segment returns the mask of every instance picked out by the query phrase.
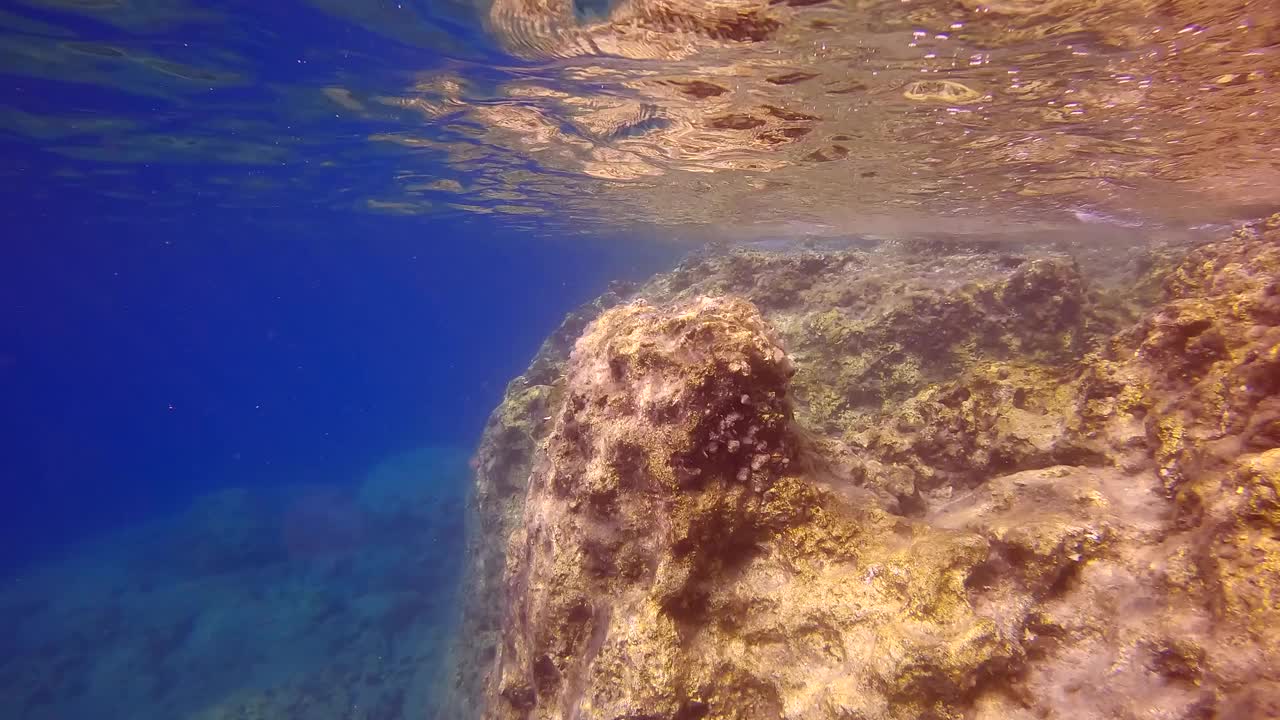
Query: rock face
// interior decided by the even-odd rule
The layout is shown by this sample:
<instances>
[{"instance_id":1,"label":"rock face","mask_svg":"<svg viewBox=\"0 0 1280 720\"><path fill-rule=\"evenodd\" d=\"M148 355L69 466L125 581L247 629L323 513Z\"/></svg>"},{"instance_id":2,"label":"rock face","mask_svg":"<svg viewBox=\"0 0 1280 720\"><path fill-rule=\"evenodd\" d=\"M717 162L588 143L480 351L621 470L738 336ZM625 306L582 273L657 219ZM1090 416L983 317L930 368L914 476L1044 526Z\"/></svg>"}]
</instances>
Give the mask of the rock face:
<instances>
[{"instance_id":1,"label":"rock face","mask_svg":"<svg viewBox=\"0 0 1280 720\"><path fill-rule=\"evenodd\" d=\"M469 603L451 699L439 717L904 720L911 718L1259 718L1280 716L1280 359L1280 221L1280 216L1167 262L1139 263L1120 290L1094 285L1071 259L974 252L737 253L699 258L633 292L616 292L571 318L495 413L477 461ZM570 355L567 338L586 327Z\"/></svg>"},{"instance_id":2,"label":"rock face","mask_svg":"<svg viewBox=\"0 0 1280 720\"><path fill-rule=\"evenodd\" d=\"M568 393L529 485L522 523L509 548L503 641L489 692L489 717L623 717L646 713L674 717L700 705L700 684L711 681L716 652L698 642L698 629L716 614L710 603L757 546L803 511L803 493L789 473L796 450L784 388L792 367L756 310L743 300L702 300L661 309L638 303L604 313L578 343L568 366Z\"/></svg>"}]
</instances>

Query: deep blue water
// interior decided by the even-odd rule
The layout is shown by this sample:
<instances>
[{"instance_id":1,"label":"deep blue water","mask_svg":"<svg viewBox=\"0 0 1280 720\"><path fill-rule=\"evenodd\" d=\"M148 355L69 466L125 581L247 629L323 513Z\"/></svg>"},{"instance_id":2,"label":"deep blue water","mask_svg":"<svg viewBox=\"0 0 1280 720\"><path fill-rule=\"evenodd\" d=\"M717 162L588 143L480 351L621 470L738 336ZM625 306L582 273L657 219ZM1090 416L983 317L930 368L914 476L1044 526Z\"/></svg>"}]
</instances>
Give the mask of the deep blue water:
<instances>
[{"instance_id":1,"label":"deep blue water","mask_svg":"<svg viewBox=\"0 0 1280 720\"><path fill-rule=\"evenodd\" d=\"M0 518L0 717L39 720L231 719L254 707L272 717L424 718L457 609L468 457L504 389L566 313L620 279L641 279L675 260L678 247L605 230L573 235L552 207L537 217L484 213L504 200L441 196L406 215L396 199L406 176L483 187L439 149L374 142L377 133L443 139L465 131L380 102L435 72L464 72L474 91L528 69L492 48L466 4L431 2L180 2L80 3L34 0L0 7ZM350 112L328 89L341 86L366 108Z\"/></svg>"},{"instance_id":2,"label":"deep blue water","mask_svg":"<svg viewBox=\"0 0 1280 720\"><path fill-rule=\"evenodd\" d=\"M355 115L322 99L319 89L335 83L365 95L402 92L417 76L445 66L466 68L474 83L508 74L519 65L493 48L465 3L142 2L99 12L35 0L8 6L0 17L0 111L11 119L0 132L0 219L6 231L0 254L0 461L6 517L0 523L0 569L18 568L53 550L188 502L194 496L226 485L349 481L381 457L423 445L471 446L507 380L519 371L563 314L617 278L640 278L669 261L675 251L635 238L574 238L459 213L399 216L369 212L360 201L384 191L398 171L446 176L438 154L389 152L366 140L373 132L432 132L431 124L401 114ZM205 139L213 145L197 151L153 145L154 137ZM183 78L150 69L156 58L202 70ZM222 161L238 142L253 143L248 161ZM85 122L128 122L125 130L84 130Z\"/></svg>"},{"instance_id":3,"label":"deep blue water","mask_svg":"<svg viewBox=\"0 0 1280 720\"><path fill-rule=\"evenodd\" d=\"M0 525L6 564L12 565L48 549L186 502L194 495L234 483L347 482L381 457L422 445L472 445L508 379L521 371L541 341L571 307L599 293L612 278L645 276L667 259L665 250L632 243L587 243L513 235L485 222L462 226L418 218L290 213L255 219L228 212L193 212L190 223L150 225L141 206L137 217L107 224L86 218L27 217L14 228L0 271L0 391L6 399L0 432L7 521Z\"/></svg>"}]
</instances>

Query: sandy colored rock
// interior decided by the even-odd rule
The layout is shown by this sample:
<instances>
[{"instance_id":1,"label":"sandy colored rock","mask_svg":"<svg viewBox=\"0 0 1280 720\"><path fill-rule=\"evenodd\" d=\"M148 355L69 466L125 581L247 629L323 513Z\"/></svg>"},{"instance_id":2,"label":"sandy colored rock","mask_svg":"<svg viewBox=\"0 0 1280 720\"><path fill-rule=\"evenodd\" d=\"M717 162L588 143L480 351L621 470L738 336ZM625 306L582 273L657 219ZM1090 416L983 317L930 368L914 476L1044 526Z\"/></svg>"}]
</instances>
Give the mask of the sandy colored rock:
<instances>
[{"instance_id":1,"label":"sandy colored rock","mask_svg":"<svg viewBox=\"0 0 1280 720\"><path fill-rule=\"evenodd\" d=\"M781 253L737 252L695 258L631 293L617 293L575 317L534 366L547 385L514 388L494 417L480 460L505 456L528 483L481 483L479 496L502 502L488 538L489 597L469 604L469 617L487 622L485 639L460 653L454 703L490 718L992 718L1271 718L1280 706L1279 626L1280 418L1280 216L1172 259L1172 250L1103 286L1066 256L959 251L945 258L915 249ZM567 363L565 336L593 317Z\"/></svg>"},{"instance_id":2,"label":"sandy colored rock","mask_svg":"<svg viewBox=\"0 0 1280 720\"><path fill-rule=\"evenodd\" d=\"M530 482L522 524L509 545L504 633L489 691L491 717L571 717L581 713L623 716L664 706L672 716L694 700L698 688L680 682L653 684L652 679L696 664L700 648L681 645L683 630L695 630L712 612L709 605L726 572L755 544L804 508L803 496L794 499L786 477L795 453L784 383L792 368L757 312L743 300L704 300L665 309L635 303L605 313L579 341L569 364L567 387L571 388ZM637 626L634 620L650 616L654 621Z\"/></svg>"}]
</instances>

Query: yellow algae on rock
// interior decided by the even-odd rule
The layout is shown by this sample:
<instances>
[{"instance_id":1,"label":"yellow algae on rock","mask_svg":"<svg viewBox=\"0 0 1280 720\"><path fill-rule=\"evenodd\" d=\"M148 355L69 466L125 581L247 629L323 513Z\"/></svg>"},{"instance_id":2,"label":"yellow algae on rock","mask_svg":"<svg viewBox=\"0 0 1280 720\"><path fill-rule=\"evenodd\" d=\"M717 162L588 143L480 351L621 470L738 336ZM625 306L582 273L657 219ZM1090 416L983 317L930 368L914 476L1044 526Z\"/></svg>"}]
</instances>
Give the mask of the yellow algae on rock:
<instances>
[{"instance_id":1,"label":"yellow algae on rock","mask_svg":"<svg viewBox=\"0 0 1280 720\"><path fill-rule=\"evenodd\" d=\"M478 459L472 588L485 591L466 608L472 646L457 651L461 670L451 708L480 707L487 718L958 718L1262 717L1280 702L1279 645L1280 404L1280 229L1263 223L1174 259L1172 251L1101 288L1071 258L903 247L884 253L738 251L700 256L638 288L621 288L570 317L494 414Z\"/></svg>"}]
</instances>

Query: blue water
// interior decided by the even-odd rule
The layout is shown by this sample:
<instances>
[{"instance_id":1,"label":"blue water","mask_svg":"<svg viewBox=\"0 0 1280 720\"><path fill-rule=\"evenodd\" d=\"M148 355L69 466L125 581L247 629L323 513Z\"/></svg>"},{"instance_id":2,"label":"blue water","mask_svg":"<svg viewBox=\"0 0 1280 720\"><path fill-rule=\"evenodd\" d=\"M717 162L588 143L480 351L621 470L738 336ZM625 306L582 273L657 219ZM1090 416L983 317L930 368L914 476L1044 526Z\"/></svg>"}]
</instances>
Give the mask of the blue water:
<instances>
[{"instance_id":1,"label":"blue water","mask_svg":"<svg viewBox=\"0 0 1280 720\"><path fill-rule=\"evenodd\" d=\"M460 228L419 218L279 214L280 225L226 213L199 213L187 227L148 226L144 206L135 220L98 224L92 216L68 222L50 217L21 226L0 267L0 358L4 397L2 465L9 518L1 527L6 564L13 565L45 550L184 503L194 495L232 483L342 482L388 454L422 445L470 446L509 379L520 371L567 310L599 293L612 278L642 276L663 259L663 251L624 244L604 246L507 235L482 223Z\"/></svg>"},{"instance_id":2,"label":"blue water","mask_svg":"<svg viewBox=\"0 0 1280 720\"><path fill-rule=\"evenodd\" d=\"M677 249L634 236L566 237L556 228L450 212L401 215L372 212L361 199L378 195L403 169L445 175L435 154L386 151L365 140L373 132L432 129L402 116L352 117L316 101L321 87L338 82L371 95L403 88L416 71L464 62L477 79L508 62L489 46L466 9L439 3L350 3L370 14L353 18L296 2L154 2L99 12L37 1L0 9L0 224L0 488L0 718L234 718L251 706L278 718L287 697L295 717L418 717L430 704L430 674L442 656L458 573L469 453L507 381L520 372L564 314L617 279L641 279L674 260ZM155 58L235 76L178 77L154 69ZM208 141L198 152L153 142L165 133ZM89 127L104 118L127 127Z\"/></svg>"}]
</instances>

